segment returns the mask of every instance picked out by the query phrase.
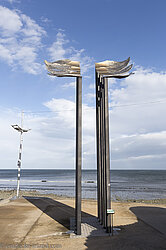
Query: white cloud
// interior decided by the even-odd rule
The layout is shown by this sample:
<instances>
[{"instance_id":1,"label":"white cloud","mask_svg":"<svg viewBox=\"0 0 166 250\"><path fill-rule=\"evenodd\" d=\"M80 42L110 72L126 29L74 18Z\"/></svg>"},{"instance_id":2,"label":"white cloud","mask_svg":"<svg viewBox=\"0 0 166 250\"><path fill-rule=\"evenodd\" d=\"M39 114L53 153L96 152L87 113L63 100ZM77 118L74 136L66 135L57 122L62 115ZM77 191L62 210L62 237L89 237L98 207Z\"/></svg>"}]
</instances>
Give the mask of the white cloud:
<instances>
[{"instance_id":1,"label":"white cloud","mask_svg":"<svg viewBox=\"0 0 166 250\"><path fill-rule=\"evenodd\" d=\"M64 99L57 99L53 98L52 100L46 103L45 104L46 108L47 106L51 111L56 112L56 116L60 121L64 121L63 122L61 125L61 126L68 127L72 128L75 127L75 103L71 101Z\"/></svg>"},{"instance_id":2,"label":"white cloud","mask_svg":"<svg viewBox=\"0 0 166 250\"><path fill-rule=\"evenodd\" d=\"M0 24L0 36L1 34L0 43L0 59L8 63L13 70L20 68L25 72L32 74L38 74L42 72L43 66L39 61L39 53L44 45L41 41L46 34L44 28L37 24L33 19L17 10L11 10L8 8L0 6L0 17L1 15ZM59 30L57 34L55 42L48 48L48 52L52 61L55 61L59 59L68 58L72 60L80 61L81 67L81 74L85 74L87 71L93 67L93 58L87 56L84 49L77 49L70 45L72 43L66 37L63 30Z\"/></svg>"},{"instance_id":3,"label":"white cloud","mask_svg":"<svg viewBox=\"0 0 166 250\"><path fill-rule=\"evenodd\" d=\"M97 94L93 93L88 93L85 95L86 99L86 100L90 101L94 101L95 99L95 95Z\"/></svg>"},{"instance_id":4,"label":"white cloud","mask_svg":"<svg viewBox=\"0 0 166 250\"><path fill-rule=\"evenodd\" d=\"M20 30L23 24L22 23L18 14L14 11L12 11L5 7L0 6L0 17L1 15L0 22L0 28L3 36L8 36L12 35Z\"/></svg>"},{"instance_id":5,"label":"white cloud","mask_svg":"<svg viewBox=\"0 0 166 250\"><path fill-rule=\"evenodd\" d=\"M89 85L89 89L91 89L95 90L95 86L96 88L95 83Z\"/></svg>"},{"instance_id":6,"label":"white cloud","mask_svg":"<svg viewBox=\"0 0 166 250\"><path fill-rule=\"evenodd\" d=\"M5 0L7 1L11 4L16 3L20 3L20 0Z\"/></svg>"},{"instance_id":7,"label":"white cloud","mask_svg":"<svg viewBox=\"0 0 166 250\"><path fill-rule=\"evenodd\" d=\"M56 99L54 98L48 102L47 102L43 104L51 110L51 111L55 112L57 118L61 121L63 121L60 125L66 127L71 128L75 128L75 120L76 104L75 102L65 99ZM87 104L83 104L83 108L82 106L83 112L83 129L85 133L89 135L88 136L94 131L95 127L95 110L93 107L89 107Z\"/></svg>"},{"instance_id":8,"label":"white cloud","mask_svg":"<svg viewBox=\"0 0 166 250\"><path fill-rule=\"evenodd\" d=\"M112 168L165 168L166 164L166 130L165 126L166 122L165 110L166 76L166 72L155 72L150 69L144 69L137 66L135 74L123 80L114 80L109 81L110 106L112 107L110 113L110 129L112 160ZM43 104L52 112L50 116L39 115L37 116L26 116L32 131L25 136L25 144L24 163L26 167L42 167L57 168L59 167L66 168L74 166L75 145L75 102L68 100L55 98ZM0 21L0 59L4 61L10 65L12 69L20 68L26 72L33 74L39 73L41 69L41 65L38 61L38 54L43 45L41 41L42 37L46 35L46 31L33 20L20 12L0 6L0 16L3 17ZM8 112L0 117L0 138L1 136L0 151L2 154L1 162L9 168L13 168L13 162L16 162L19 138L17 133L11 129L10 125L16 122L16 112ZM72 60L77 60L81 62L81 69L83 74L93 67L93 59L87 56L84 49L77 49L72 46L70 41L66 37L63 31L58 31L56 40L48 49L49 54L52 61L64 58L68 58ZM95 109L85 104L83 106L83 148L84 168L95 168ZM70 82L62 85L63 88L74 87L76 82ZM86 93L85 96L88 101L95 97L95 93ZM88 88L93 89L95 86L91 84Z\"/></svg>"},{"instance_id":9,"label":"white cloud","mask_svg":"<svg viewBox=\"0 0 166 250\"><path fill-rule=\"evenodd\" d=\"M166 164L165 154L166 146L165 141L166 137L165 126L166 122L164 98L166 100L165 96L166 86L166 73L164 72L158 73L148 69L137 68L135 75L120 81L116 83L116 89L110 85L111 90L110 93L110 100L112 101L109 106L112 106L110 113L110 123L112 142L112 160L113 158L112 166L115 168L165 168Z\"/></svg>"},{"instance_id":10,"label":"white cloud","mask_svg":"<svg viewBox=\"0 0 166 250\"><path fill-rule=\"evenodd\" d=\"M8 8L0 6L0 16L2 17L0 20L0 32L1 36L0 43L0 59L1 59L10 65L12 69L18 68L22 68L26 72L32 74L38 74L42 68L41 64L37 62L37 59L39 50L42 46L41 40L42 36L46 35L45 30L41 27L33 20L29 17L17 11L8 9Z\"/></svg>"},{"instance_id":11,"label":"white cloud","mask_svg":"<svg viewBox=\"0 0 166 250\"><path fill-rule=\"evenodd\" d=\"M11 64L13 61L12 55L10 53L9 49L8 49L2 44L0 44L0 55L1 59L5 60L8 64Z\"/></svg>"},{"instance_id":12,"label":"white cloud","mask_svg":"<svg viewBox=\"0 0 166 250\"><path fill-rule=\"evenodd\" d=\"M164 95L166 86L166 75L164 72L160 73L154 72L150 70L144 70L140 68L136 70L135 75L120 81L115 82L116 86L109 85L111 88L111 105L122 105L119 108L115 107L110 110L110 127L111 149L111 167L114 169L121 169L125 168L130 169L165 169L166 163L166 133L165 126L166 122L165 113L165 103L152 103L152 101L164 99ZM45 104L49 109L55 112L56 116L56 120L55 124L59 124L56 136L65 136L62 138L73 138L75 134L75 103L65 99L53 99ZM86 104L83 104L83 156L84 168L95 168L96 153L95 144L95 108L90 107ZM62 130L67 132L62 132Z\"/></svg>"},{"instance_id":13,"label":"white cloud","mask_svg":"<svg viewBox=\"0 0 166 250\"><path fill-rule=\"evenodd\" d=\"M50 20L46 17L42 16L41 19L41 21L44 23L48 23L52 21Z\"/></svg>"},{"instance_id":14,"label":"white cloud","mask_svg":"<svg viewBox=\"0 0 166 250\"><path fill-rule=\"evenodd\" d=\"M76 49L72 46L69 45L70 42L66 37L64 33L65 32L60 31L57 33L56 40L53 44L52 44L50 48L48 48L48 51L50 55L50 59L53 61L55 61L61 59L67 58L71 60L78 61L80 61L81 69L81 73L84 74L91 68L94 66L93 60L94 59L88 56L87 56L84 49L79 49L81 50Z\"/></svg>"},{"instance_id":15,"label":"white cloud","mask_svg":"<svg viewBox=\"0 0 166 250\"><path fill-rule=\"evenodd\" d=\"M120 87L111 91L111 96L110 98L112 102L110 106L122 106L118 108L113 108L111 112L111 119L114 119L115 125L112 129L114 134L129 134L133 134L139 132L143 130L149 132L154 132L157 130L164 130L165 117L163 115L165 111L165 105L157 101L164 100L165 96L166 86L166 74L164 73L151 72L148 70L144 70L140 69L136 71L136 74L122 81ZM142 103L149 103L150 104L144 104ZM137 103L139 105L133 105ZM124 126L125 123L128 126Z\"/></svg>"},{"instance_id":16,"label":"white cloud","mask_svg":"<svg viewBox=\"0 0 166 250\"><path fill-rule=\"evenodd\" d=\"M23 148L22 167L25 168L74 168L74 146L75 148L73 130L70 126L70 123L68 127L64 127L65 122L57 116L56 112L55 114L48 117L43 115L24 114L24 127L33 129L23 135ZM3 166L3 168L16 168L17 158L18 160L19 137L19 133L13 129L10 125L13 124L20 123L18 115L15 111L7 111L1 112L0 125L0 131L1 141L0 145L1 157L1 163Z\"/></svg>"},{"instance_id":17,"label":"white cloud","mask_svg":"<svg viewBox=\"0 0 166 250\"><path fill-rule=\"evenodd\" d=\"M133 158L145 158L150 156L148 155L153 155L153 157L157 156L161 154L161 156L166 153L165 152L165 148L166 144L165 142L166 138L166 131L162 131L157 133L137 134L128 136L123 136L112 140L113 145L112 154L113 159Z\"/></svg>"},{"instance_id":18,"label":"white cloud","mask_svg":"<svg viewBox=\"0 0 166 250\"><path fill-rule=\"evenodd\" d=\"M54 111L47 114L37 114L25 113L24 118L24 128L32 128L29 132L24 134L23 149L23 168L75 168L75 129L76 125L75 118L75 102L64 99L53 99L44 104L48 109L48 111ZM3 164L3 168L16 168L16 164L18 155L19 139L19 134L9 125L14 124L20 124L20 118L17 110L13 111L7 110L8 111L1 110L0 127L0 133L1 141L0 145L1 157L1 163ZM83 154L84 158L83 160L84 168L90 168L94 166L95 156L94 154L95 150L94 140L95 141L94 133L95 117L95 110L83 104Z\"/></svg>"},{"instance_id":19,"label":"white cloud","mask_svg":"<svg viewBox=\"0 0 166 250\"><path fill-rule=\"evenodd\" d=\"M67 42L68 44L68 40L65 40L65 35L63 34L64 33L58 32L56 37L56 41L54 42L50 48L48 48L48 51L50 55L51 60L54 61L55 61L59 59L63 59L66 53L66 49L65 51L64 46Z\"/></svg>"},{"instance_id":20,"label":"white cloud","mask_svg":"<svg viewBox=\"0 0 166 250\"><path fill-rule=\"evenodd\" d=\"M166 122L165 113L165 104L161 103L143 105L114 107L110 113L110 128L111 150L111 169L165 169L166 163L166 131L165 126ZM39 115L25 114L25 127L33 129L25 136L24 145L24 150L23 163L25 168L36 167L47 168L75 168L75 162L75 107L76 105L74 101L60 98L60 99L54 98L43 104L52 112L45 115ZM147 71L138 69L135 75L127 79L121 81L117 81L117 89L111 90L111 97L114 104L119 104L123 105L134 102L137 103L163 98L163 92L165 92L166 84L165 73L158 73L151 71ZM16 131L12 131L10 124L19 122L16 112L8 112L4 115L1 111L0 128L0 136L1 138L0 149L2 153L1 160L5 167L12 168L17 159L17 154L19 137ZM91 107L83 103L83 168L95 168L96 157L95 140L96 135L95 130L95 108Z\"/></svg>"},{"instance_id":21,"label":"white cloud","mask_svg":"<svg viewBox=\"0 0 166 250\"><path fill-rule=\"evenodd\" d=\"M75 80L74 82L66 83L63 85L61 86L64 88L75 88L76 85Z\"/></svg>"},{"instance_id":22,"label":"white cloud","mask_svg":"<svg viewBox=\"0 0 166 250\"><path fill-rule=\"evenodd\" d=\"M21 14L21 18L23 23L24 23L24 29L23 27L22 31L26 37L41 37L41 35L45 35L46 32L45 32L43 28L39 26L36 22L29 17L23 14Z\"/></svg>"},{"instance_id":23,"label":"white cloud","mask_svg":"<svg viewBox=\"0 0 166 250\"><path fill-rule=\"evenodd\" d=\"M110 78L108 79L109 83L110 84L114 84L118 81L114 78Z\"/></svg>"}]
</instances>

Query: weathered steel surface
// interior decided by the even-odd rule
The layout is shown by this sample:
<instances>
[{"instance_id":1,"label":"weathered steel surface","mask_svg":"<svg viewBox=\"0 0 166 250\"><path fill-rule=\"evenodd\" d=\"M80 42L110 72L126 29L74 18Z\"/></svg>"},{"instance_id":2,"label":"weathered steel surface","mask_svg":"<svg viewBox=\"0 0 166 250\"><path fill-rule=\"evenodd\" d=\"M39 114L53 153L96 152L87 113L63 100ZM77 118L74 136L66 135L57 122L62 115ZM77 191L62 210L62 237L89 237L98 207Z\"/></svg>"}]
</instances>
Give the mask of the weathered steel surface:
<instances>
[{"instance_id":1,"label":"weathered steel surface","mask_svg":"<svg viewBox=\"0 0 166 250\"><path fill-rule=\"evenodd\" d=\"M81 234L81 175L82 157L82 77L77 77L76 92L76 211L76 234L79 235Z\"/></svg>"},{"instance_id":2,"label":"weathered steel surface","mask_svg":"<svg viewBox=\"0 0 166 250\"><path fill-rule=\"evenodd\" d=\"M106 137L105 136L105 91L104 80L102 77L102 91L101 89L102 95L102 105L103 109L102 114L103 117L102 118L103 127L102 128L103 132L102 130L102 146L103 162L103 225L105 229L106 227L106 203L107 205L106 198L106 163L105 144Z\"/></svg>"},{"instance_id":3,"label":"weathered steel surface","mask_svg":"<svg viewBox=\"0 0 166 250\"><path fill-rule=\"evenodd\" d=\"M104 179L103 176L103 109L102 94L102 86L101 88L101 92L100 90L101 96L100 111L100 146L101 158L100 156L101 164L100 162L101 166L101 221L100 221L103 226L104 220L104 215L103 217L104 207L104 195L103 180ZM102 83L100 78L100 80L100 86Z\"/></svg>"},{"instance_id":4,"label":"weathered steel surface","mask_svg":"<svg viewBox=\"0 0 166 250\"><path fill-rule=\"evenodd\" d=\"M121 62L109 61L105 61L98 63L95 64L96 71L101 75L103 76L110 77L120 78L129 76L131 74L124 75L131 69L133 65L132 64L128 66L127 66L130 60L130 56L127 60Z\"/></svg>"},{"instance_id":5,"label":"weathered steel surface","mask_svg":"<svg viewBox=\"0 0 166 250\"><path fill-rule=\"evenodd\" d=\"M97 191L98 209L98 219L101 220L101 160L100 141L100 104L101 100L100 93L100 86L99 75L96 71L95 73L96 75L96 140L97 160Z\"/></svg>"},{"instance_id":6,"label":"weathered steel surface","mask_svg":"<svg viewBox=\"0 0 166 250\"><path fill-rule=\"evenodd\" d=\"M117 67L123 68L127 66L130 60L130 56L128 59L121 62L112 61L108 60L101 62L95 64L96 69L102 67L111 67L113 69L119 68Z\"/></svg>"},{"instance_id":7,"label":"weathered steel surface","mask_svg":"<svg viewBox=\"0 0 166 250\"><path fill-rule=\"evenodd\" d=\"M45 60L45 64L49 75L59 77L76 77L76 191L75 208L76 234L79 235L81 234L81 178L82 156L82 78L80 74L80 62L74 61L72 61L68 59L63 59L65 60L60 60L53 62L49 62Z\"/></svg>"},{"instance_id":8,"label":"weathered steel surface","mask_svg":"<svg viewBox=\"0 0 166 250\"><path fill-rule=\"evenodd\" d=\"M134 74L132 71L131 73L122 75L117 75L119 74L115 75L106 75L103 77L108 78L116 78L120 79L128 77L133 74Z\"/></svg>"},{"instance_id":9,"label":"weathered steel surface","mask_svg":"<svg viewBox=\"0 0 166 250\"><path fill-rule=\"evenodd\" d=\"M106 67L105 69L104 67L100 68L97 69L99 73L101 73L103 75L111 75L115 76L113 75L118 75L126 73L130 70L131 70L131 69L133 65L132 64L124 68L120 69L113 69Z\"/></svg>"},{"instance_id":10,"label":"weathered steel surface","mask_svg":"<svg viewBox=\"0 0 166 250\"><path fill-rule=\"evenodd\" d=\"M109 114L108 97L108 79L104 78L105 96L105 131L105 153L106 177L106 211L111 208L111 204L110 189L110 157L109 140ZM111 225L109 217L108 217L106 213L106 227L108 233Z\"/></svg>"},{"instance_id":11,"label":"weathered steel surface","mask_svg":"<svg viewBox=\"0 0 166 250\"><path fill-rule=\"evenodd\" d=\"M111 221L114 218L109 218L107 211L111 208L110 185L110 160L109 137L109 117L108 94L108 78L123 78L127 77L133 73L128 73L131 69L133 65L129 65L130 57L126 60L121 62L109 61L100 62L95 64L96 76L96 121L97 155L97 172L98 204L98 217L101 224L106 228L107 232L109 232L111 228Z\"/></svg>"},{"instance_id":12,"label":"weathered steel surface","mask_svg":"<svg viewBox=\"0 0 166 250\"><path fill-rule=\"evenodd\" d=\"M72 61L68 59L63 59L65 60L60 60L53 62L49 62L45 60L45 64L47 69L49 73L48 74L53 76L62 77L79 77L80 75L80 63L76 61Z\"/></svg>"}]
</instances>

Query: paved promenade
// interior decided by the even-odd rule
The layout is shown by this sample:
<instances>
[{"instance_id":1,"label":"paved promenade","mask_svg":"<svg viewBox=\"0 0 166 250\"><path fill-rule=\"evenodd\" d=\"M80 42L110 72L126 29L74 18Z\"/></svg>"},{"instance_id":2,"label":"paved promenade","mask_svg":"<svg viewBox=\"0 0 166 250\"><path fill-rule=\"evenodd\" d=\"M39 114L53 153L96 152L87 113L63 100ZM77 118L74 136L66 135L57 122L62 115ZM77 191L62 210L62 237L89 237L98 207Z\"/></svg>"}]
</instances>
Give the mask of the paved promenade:
<instances>
[{"instance_id":1,"label":"paved promenade","mask_svg":"<svg viewBox=\"0 0 166 250\"><path fill-rule=\"evenodd\" d=\"M141 249L145 250L146 249L152 250L153 249L166 249L166 224L165 220L166 216L166 206L152 205L129 203L113 203L113 207L115 210L114 226L120 228L119 234L112 237L103 234L102 236L93 236L93 234L86 237L70 237L70 218L74 217L74 200L65 198L56 200L44 197L25 197L16 200L2 201L0 203L0 249L6 249L10 247L10 249L73 249L109 249L113 250L122 249L130 250ZM87 221L94 221L96 214L96 201L88 200L84 200L82 204L82 217L91 218Z\"/></svg>"}]
</instances>

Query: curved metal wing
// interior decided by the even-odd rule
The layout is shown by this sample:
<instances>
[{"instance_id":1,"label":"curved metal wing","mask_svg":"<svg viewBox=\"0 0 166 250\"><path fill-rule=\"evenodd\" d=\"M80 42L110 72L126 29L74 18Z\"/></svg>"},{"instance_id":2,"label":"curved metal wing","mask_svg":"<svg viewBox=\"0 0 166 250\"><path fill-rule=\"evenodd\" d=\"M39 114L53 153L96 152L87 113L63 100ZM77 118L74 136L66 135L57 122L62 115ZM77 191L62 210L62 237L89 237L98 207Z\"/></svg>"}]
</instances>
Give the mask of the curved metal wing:
<instances>
[{"instance_id":1,"label":"curved metal wing","mask_svg":"<svg viewBox=\"0 0 166 250\"><path fill-rule=\"evenodd\" d=\"M103 68L102 66L102 70L100 67L97 71L100 73L101 71L101 74L105 74L103 75L108 74L113 75L126 73L127 72L132 69L133 64L132 64L128 66L119 70L120 69L116 69L112 70L111 68Z\"/></svg>"},{"instance_id":2,"label":"curved metal wing","mask_svg":"<svg viewBox=\"0 0 166 250\"><path fill-rule=\"evenodd\" d=\"M123 68L127 66L130 60L130 56L129 58L121 62L111 61L108 60L101 62L95 64L96 69L102 67L109 67L113 69L119 68L117 67Z\"/></svg>"},{"instance_id":3,"label":"curved metal wing","mask_svg":"<svg viewBox=\"0 0 166 250\"><path fill-rule=\"evenodd\" d=\"M75 77L80 76L80 63L76 61L72 61L68 59L63 59L65 60L60 60L53 62L44 61L47 69L49 73L48 74L53 76L62 77L66 76Z\"/></svg>"},{"instance_id":4,"label":"curved metal wing","mask_svg":"<svg viewBox=\"0 0 166 250\"><path fill-rule=\"evenodd\" d=\"M131 73L122 75L104 75L105 78L116 78L120 79L125 78L129 76L134 74L132 71Z\"/></svg>"},{"instance_id":5,"label":"curved metal wing","mask_svg":"<svg viewBox=\"0 0 166 250\"><path fill-rule=\"evenodd\" d=\"M127 66L130 60L130 56L127 60L121 62L111 61L106 61L98 63L95 64L96 71L101 75L106 76L104 77L108 77L123 78L128 76L131 74L123 75L126 73L132 68L133 64Z\"/></svg>"}]
</instances>

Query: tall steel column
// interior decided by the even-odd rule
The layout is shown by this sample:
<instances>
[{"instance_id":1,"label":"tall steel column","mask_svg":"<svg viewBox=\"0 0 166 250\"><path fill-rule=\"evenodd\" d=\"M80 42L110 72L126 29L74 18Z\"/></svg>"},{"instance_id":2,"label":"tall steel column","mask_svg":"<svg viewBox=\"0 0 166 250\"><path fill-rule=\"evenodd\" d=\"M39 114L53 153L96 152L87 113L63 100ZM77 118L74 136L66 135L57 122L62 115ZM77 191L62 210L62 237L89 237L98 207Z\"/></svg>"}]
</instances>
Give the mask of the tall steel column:
<instances>
[{"instance_id":1,"label":"tall steel column","mask_svg":"<svg viewBox=\"0 0 166 250\"><path fill-rule=\"evenodd\" d=\"M80 235L81 233L81 175L82 157L82 77L77 77L76 86L76 208L75 212L76 212L75 216L76 220L76 231L77 235Z\"/></svg>"},{"instance_id":2,"label":"tall steel column","mask_svg":"<svg viewBox=\"0 0 166 250\"><path fill-rule=\"evenodd\" d=\"M100 75L100 94L101 98L100 107L100 148L101 156L100 160L101 164L101 224L105 223L104 222L104 178L103 163L104 159L103 158L103 104L102 87L102 79Z\"/></svg>"},{"instance_id":3,"label":"tall steel column","mask_svg":"<svg viewBox=\"0 0 166 250\"><path fill-rule=\"evenodd\" d=\"M108 98L108 80L107 78L103 78L104 82L105 90L105 124L105 154L106 170L105 169L106 173L105 172L106 176L106 210L111 208L111 204L110 187L110 157L109 134L109 115ZM110 220L107 215L106 218L106 225L107 231L110 231Z\"/></svg>"},{"instance_id":4,"label":"tall steel column","mask_svg":"<svg viewBox=\"0 0 166 250\"><path fill-rule=\"evenodd\" d=\"M68 59L62 59L64 60L60 60L53 62L49 62L45 61L46 66L49 73L48 74L53 76L62 77L76 77L76 189L75 208L75 227L76 225L75 231L77 235L81 235L81 178L82 156L82 78L80 74L80 63L76 61L72 61Z\"/></svg>"},{"instance_id":5,"label":"tall steel column","mask_svg":"<svg viewBox=\"0 0 166 250\"><path fill-rule=\"evenodd\" d=\"M130 57L126 60L121 62L109 61L100 62L95 64L96 76L96 135L97 141L96 139L97 145L97 172L98 204L98 217L100 221L104 228L106 228L107 232L110 231L110 226L111 224L109 216L111 206L110 187L110 165L109 128L109 117L108 94L108 78L123 78L127 77L132 73L126 74L132 67L132 65L127 66L130 60Z\"/></svg>"},{"instance_id":6,"label":"tall steel column","mask_svg":"<svg viewBox=\"0 0 166 250\"><path fill-rule=\"evenodd\" d=\"M97 191L98 209L98 218L100 222L101 220L101 211L102 213L101 206L101 157L100 142L101 138L100 131L100 118L101 100L100 83L99 74L96 72L95 71L96 77L96 141L97 159Z\"/></svg>"},{"instance_id":7,"label":"tall steel column","mask_svg":"<svg viewBox=\"0 0 166 250\"><path fill-rule=\"evenodd\" d=\"M102 86L101 90L102 98L102 153L103 169L103 225L105 229L106 227L106 162L105 145L105 138L106 140L105 133L105 90L104 81L103 77L101 77L102 81Z\"/></svg>"}]
</instances>

